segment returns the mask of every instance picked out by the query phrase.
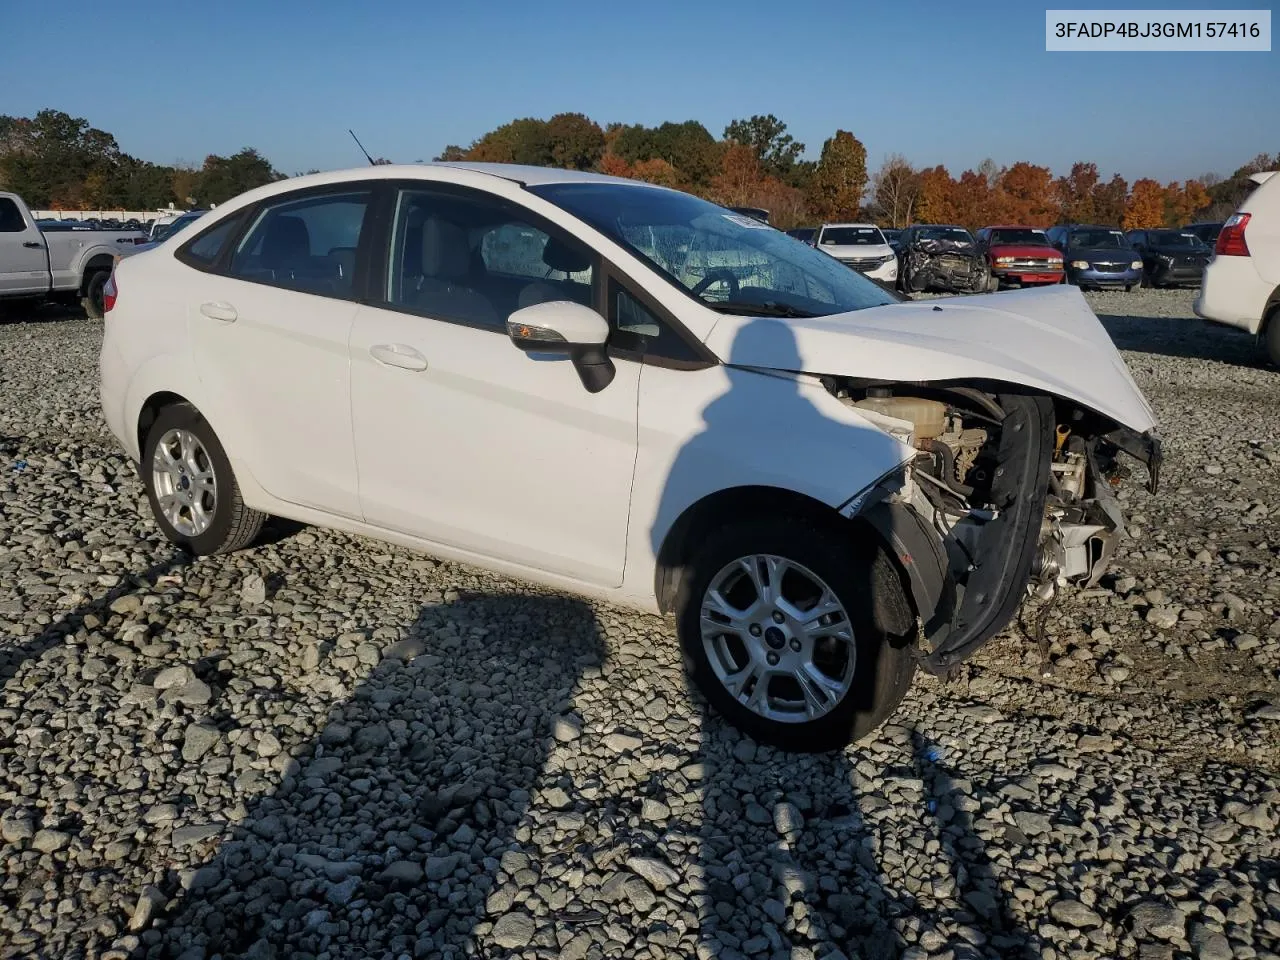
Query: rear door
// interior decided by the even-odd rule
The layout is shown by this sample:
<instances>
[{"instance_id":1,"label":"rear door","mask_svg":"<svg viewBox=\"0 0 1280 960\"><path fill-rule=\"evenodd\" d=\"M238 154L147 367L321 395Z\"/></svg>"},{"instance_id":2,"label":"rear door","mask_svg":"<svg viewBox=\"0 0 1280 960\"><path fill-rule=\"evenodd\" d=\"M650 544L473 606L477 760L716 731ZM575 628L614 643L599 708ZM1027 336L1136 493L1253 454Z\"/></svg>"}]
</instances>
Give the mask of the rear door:
<instances>
[{"instance_id":1,"label":"rear door","mask_svg":"<svg viewBox=\"0 0 1280 960\"><path fill-rule=\"evenodd\" d=\"M275 196L247 212L215 267L189 287L188 318L196 365L207 392L215 396L239 448L228 450L234 460L240 456L267 493L287 502L352 518L360 517L351 426L348 342L359 293L354 281L355 264L371 207L372 189L368 183L350 183ZM200 269L190 255L208 235L224 226L217 224L180 249L179 257Z\"/></svg>"},{"instance_id":2,"label":"rear door","mask_svg":"<svg viewBox=\"0 0 1280 960\"><path fill-rule=\"evenodd\" d=\"M48 262L44 237L33 223L26 218L15 200L10 197L0 196L0 296L47 293L49 286Z\"/></svg>"}]
</instances>

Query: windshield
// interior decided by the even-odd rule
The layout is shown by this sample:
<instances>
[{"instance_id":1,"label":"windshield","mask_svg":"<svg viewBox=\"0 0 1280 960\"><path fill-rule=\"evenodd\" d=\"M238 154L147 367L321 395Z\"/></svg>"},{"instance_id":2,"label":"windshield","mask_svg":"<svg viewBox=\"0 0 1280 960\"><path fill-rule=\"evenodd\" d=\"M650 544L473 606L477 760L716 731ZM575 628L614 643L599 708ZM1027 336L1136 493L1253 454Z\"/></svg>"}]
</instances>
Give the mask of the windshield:
<instances>
[{"instance_id":1,"label":"windshield","mask_svg":"<svg viewBox=\"0 0 1280 960\"><path fill-rule=\"evenodd\" d=\"M833 227L823 228L820 237L820 245L835 245L842 246L865 245L884 245L886 241L878 228L870 226L868 227Z\"/></svg>"},{"instance_id":2,"label":"windshield","mask_svg":"<svg viewBox=\"0 0 1280 960\"><path fill-rule=\"evenodd\" d=\"M1154 246L1199 248L1203 245L1202 241L1192 233L1173 230L1150 231L1150 244Z\"/></svg>"},{"instance_id":3,"label":"windshield","mask_svg":"<svg viewBox=\"0 0 1280 960\"><path fill-rule=\"evenodd\" d=\"M700 302L715 309L751 315L822 316L893 303L898 298L838 261L760 222L684 193L639 185L579 182L530 186L528 190L567 211L649 263L663 277Z\"/></svg>"},{"instance_id":4,"label":"windshield","mask_svg":"<svg viewBox=\"0 0 1280 960\"><path fill-rule=\"evenodd\" d=\"M973 241L971 236L964 228L952 227L929 227L918 230L918 239L925 240L943 240L970 245Z\"/></svg>"},{"instance_id":5,"label":"windshield","mask_svg":"<svg viewBox=\"0 0 1280 960\"><path fill-rule=\"evenodd\" d=\"M1001 228L990 230L990 243L995 244L1014 244L1034 246L1049 246L1046 235L1040 230L1026 228L1010 229Z\"/></svg>"},{"instance_id":6,"label":"windshield","mask_svg":"<svg viewBox=\"0 0 1280 960\"><path fill-rule=\"evenodd\" d=\"M1098 229L1100 230L1085 230L1073 231L1070 235L1069 245L1074 248L1115 249L1128 249L1128 244L1121 232L1112 230Z\"/></svg>"}]
</instances>

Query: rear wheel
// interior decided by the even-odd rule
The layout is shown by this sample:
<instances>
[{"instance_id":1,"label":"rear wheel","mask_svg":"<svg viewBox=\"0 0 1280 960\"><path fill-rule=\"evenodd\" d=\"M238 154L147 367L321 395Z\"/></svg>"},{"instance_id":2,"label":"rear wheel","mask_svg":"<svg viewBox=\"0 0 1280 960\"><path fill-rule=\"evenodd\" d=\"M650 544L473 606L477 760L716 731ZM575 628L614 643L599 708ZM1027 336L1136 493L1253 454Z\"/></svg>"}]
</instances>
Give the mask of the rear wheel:
<instances>
[{"instance_id":1,"label":"rear wheel","mask_svg":"<svg viewBox=\"0 0 1280 960\"><path fill-rule=\"evenodd\" d=\"M110 276L110 270L99 269L93 272L90 276L85 288L85 295L80 302L86 314L92 319L101 319L105 316L104 293L105 286Z\"/></svg>"},{"instance_id":2,"label":"rear wheel","mask_svg":"<svg viewBox=\"0 0 1280 960\"><path fill-rule=\"evenodd\" d=\"M1263 342L1266 356L1274 366L1280 367L1280 305L1272 309L1268 315L1263 335Z\"/></svg>"},{"instance_id":3,"label":"rear wheel","mask_svg":"<svg viewBox=\"0 0 1280 960\"><path fill-rule=\"evenodd\" d=\"M741 522L712 536L697 551L682 582L677 605L679 634L693 681L716 710L755 739L794 751L836 750L876 729L889 717L909 688L915 665L912 647L916 621L898 573L877 541L852 542L847 534L787 516Z\"/></svg>"},{"instance_id":4,"label":"rear wheel","mask_svg":"<svg viewBox=\"0 0 1280 960\"><path fill-rule=\"evenodd\" d=\"M229 461L214 431L194 407L184 403L163 408L150 428L143 449L142 473L154 517L167 538L198 555L230 552L248 545L258 535L266 515L245 505Z\"/></svg>"}]
</instances>

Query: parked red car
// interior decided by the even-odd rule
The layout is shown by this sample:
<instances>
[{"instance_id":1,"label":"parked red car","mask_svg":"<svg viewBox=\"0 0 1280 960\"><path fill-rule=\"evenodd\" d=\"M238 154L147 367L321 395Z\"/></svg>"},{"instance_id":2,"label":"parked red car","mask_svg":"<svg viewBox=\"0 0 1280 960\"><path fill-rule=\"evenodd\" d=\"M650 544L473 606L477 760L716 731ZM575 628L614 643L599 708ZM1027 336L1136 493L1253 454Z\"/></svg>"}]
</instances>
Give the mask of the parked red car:
<instances>
[{"instance_id":1,"label":"parked red car","mask_svg":"<svg viewBox=\"0 0 1280 960\"><path fill-rule=\"evenodd\" d=\"M1062 254L1052 246L1043 229L1013 225L998 225L981 228L976 234L979 246L986 257L991 274L1002 286L1015 284L1021 286L1061 283L1064 277Z\"/></svg>"}]
</instances>

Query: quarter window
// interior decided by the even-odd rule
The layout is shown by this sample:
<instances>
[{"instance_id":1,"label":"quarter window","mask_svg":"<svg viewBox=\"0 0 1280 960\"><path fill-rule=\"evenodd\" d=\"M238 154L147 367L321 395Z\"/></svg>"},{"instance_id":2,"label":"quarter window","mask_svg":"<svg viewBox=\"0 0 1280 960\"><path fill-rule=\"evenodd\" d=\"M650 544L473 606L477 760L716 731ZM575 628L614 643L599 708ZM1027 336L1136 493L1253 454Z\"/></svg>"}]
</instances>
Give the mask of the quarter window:
<instances>
[{"instance_id":1,"label":"quarter window","mask_svg":"<svg viewBox=\"0 0 1280 960\"><path fill-rule=\"evenodd\" d=\"M9 198L0 198L0 232L24 232L26 228L25 221L15 202Z\"/></svg>"},{"instance_id":2,"label":"quarter window","mask_svg":"<svg viewBox=\"0 0 1280 960\"><path fill-rule=\"evenodd\" d=\"M231 216L205 232L188 244L184 251L185 259L192 261L201 266L210 266L216 261L241 220L239 216Z\"/></svg>"},{"instance_id":3,"label":"quarter window","mask_svg":"<svg viewBox=\"0 0 1280 960\"><path fill-rule=\"evenodd\" d=\"M401 189L395 207L385 294L388 305L400 310L502 331L508 316L519 308L546 301L567 300L591 306L597 265L594 253L571 237L538 222L520 207L495 199L445 191Z\"/></svg>"},{"instance_id":4,"label":"quarter window","mask_svg":"<svg viewBox=\"0 0 1280 960\"><path fill-rule=\"evenodd\" d=\"M669 324L663 322L630 291L615 278L609 281L609 299L610 323L613 330L610 341L611 346L626 352L683 363L701 363L702 359Z\"/></svg>"},{"instance_id":5,"label":"quarter window","mask_svg":"<svg viewBox=\"0 0 1280 960\"><path fill-rule=\"evenodd\" d=\"M261 210L252 226L233 254L228 272L233 277L319 295L344 298L352 295L356 253L370 203L370 192L360 191L308 196L278 201Z\"/></svg>"}]
</instances>

